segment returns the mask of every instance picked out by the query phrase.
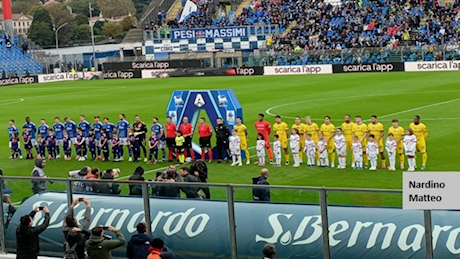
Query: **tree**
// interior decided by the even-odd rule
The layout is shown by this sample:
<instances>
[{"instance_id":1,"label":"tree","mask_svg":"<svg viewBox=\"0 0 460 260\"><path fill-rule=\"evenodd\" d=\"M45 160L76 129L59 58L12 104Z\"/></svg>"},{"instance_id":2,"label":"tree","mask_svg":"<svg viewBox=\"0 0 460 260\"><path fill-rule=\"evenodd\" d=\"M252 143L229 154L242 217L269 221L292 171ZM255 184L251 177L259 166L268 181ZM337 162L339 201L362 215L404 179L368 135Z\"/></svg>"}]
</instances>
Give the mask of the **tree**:
<instances>
[{"instance_id":1,"label":"tree","mask_svg":"<svg viewBox=\"0 0 460 260\"><path fill-rule=\"evenodd\" d=\"M125 32L130 30L136 22L136 19L132 16L126 16L121 22L122 30L125 31Z\"/></svg>"},{"instance_id":2,"label":"tree","mask_svg":"<svg viewBox=\"0 0 460 260\"><path fill-rule=\"evenodd\" d=\"M15 13L20 13L27 14L34 5L34 4L28 2L22 1L17 1L13 3L12 8L12 12Z\"/></svg>"},{"instance_id":3,"label":"tree","mask_svg":"<svg viewBox=\"0 0 460 260\"><path fill-rule=\"evenodd\" d=\"M60 29L58 33L59 43L63 44L67 44L71 41L73 29L74 29L75 25L74 17L72 15L65 5L61 4L52 4L54 5L49 5L44 8L48 11L53 22L54 27L57 28L62 25L68 23Z\"/></svg>"},{"instance_id":4,"label":"tree","mask_svg":"<svg viewBox=\"0 0 460 260\"><path fill-rule=\"evenodd\" d=\"M76 24L77 25L81 25L85 24L87 25L89 24L89 20L87 16L81 14L77 14L74 18L74 20Z\"/></svg>"},{"instance_id":5,"label":"tree","mask_svg":"<svg viewBox=\"0 0 460 260\"><path fill-rule=\"evenodd\" d=\"M136 11L136 10L132 1L130 0L97 0L97 3L101 12L104 17L117 17L124 16L130 14L135 15Z\"/></svg>"},{"instance_id":6,"label":"tree","mask_svg":"<svg viewBox=\"0 0 460 260\"><path fill-rule=\"evenodd\" d=\"M105 36L112 38L121 34L122 34L122 26L117 22L106 22L102 27L102 31Z\"/></svg>"},{"instance_id":7,"label":"tree","mask_svg":"<svg viewBox=\"0 0 460 260\"><path fill-rule=\"evenodd\" d=\"M32 6L29 10L27 14L28 15L34 16L37 11L39 10L43 10L43 7L42 7L38 5L33 5L35 6Z\"/></svg>"},{"instance_id":8,"label":"tree","mask_svg":"<svg viewBox=\"0 0 460 260\"><path fill-rule=\"evenodd\" d=\"M89 24L81 24L77 26L76 26L73 31L72 40L82 42L89 42L91 39L90 27Z\"/></svg>"},{"instance_id":9,"label":"tree","mask_svg":"<svg viewBox=\"0 0 460 260\"><path fill-rule=\"evenodd\" d=\"M54 33L52 27L48 24L44 22L37 22L33 21L29 29L28 36L29 39L40 45L52 45L55 41Z\"/></svg>"},{"instance_id":10,"label":"tree","mask_svg":"<svg viewBox=\"0 0 460 260\"><path fill-rule=\"evenodd\" d=\"M91 6L93 10L92 13L93 16L99 16L99 8L98 8L96 0L72 0L69 5L72 9L72 12L76 14L80 14L84 15L88 17L90 16L89 11L89 4L91 1Z\"/></svg>"},{"instance_id":11,"label":"tree","mask_svg":"<svg viewBox=\"0 0 460 260\"><path fill-rule=\"evenodd\" d=\"M47 10L42 8L36 10L34 15L34 19L29 29L28 36L31 40L38 44L43 45L49 45L53 44L54 40L54 34L51 19Z\"/></svg>"}]
</instances>

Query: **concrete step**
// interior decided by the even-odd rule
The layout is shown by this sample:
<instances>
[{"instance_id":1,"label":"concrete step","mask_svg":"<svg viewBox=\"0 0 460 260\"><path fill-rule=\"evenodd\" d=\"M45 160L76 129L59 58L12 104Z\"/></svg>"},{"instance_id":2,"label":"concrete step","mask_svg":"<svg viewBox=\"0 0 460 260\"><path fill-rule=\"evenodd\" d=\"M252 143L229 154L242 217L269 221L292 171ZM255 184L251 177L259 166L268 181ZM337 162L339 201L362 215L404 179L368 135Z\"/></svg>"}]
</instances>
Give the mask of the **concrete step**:
<instances>
[{"instance_id":1,"label":"concrete step","mask_svg":"<svg viewBox=\"0 0 460 260\"><path fill-rule=\"evenodd\" d=\"M181 10L183 6L182 5L182 1L180 0L176 0L168 12L166 20L174 20L177 16Z\"/></svg>"},{"instance_id":2,"label":"concrete step","mask_svg":"<svg viewBox=\"0 0 460 260\"><path fill-rule=\"evenodd\" d=\"M247 8L251 2L251 0L245 0L241 2L241 3L236 10L234 14L235 17L237 17L241 15L244 8Z\"/></svg>"},{"instance_id":3,"label":"concrete step","mask_svg":"<svg viewBox=\"0 0 460 260\"><path fill-rule=\"evenodd\" d=\"M143 40L143 28L133 28L129 30L127 34L124 38L122 42L123 43L127 43L142 42Z\"/></svg>"},{"instance_id":4,"label":"concrete step","mask_svg":"<svg viewBox=\"0 0 460 260\"><path fill-rule=\"evenodd\" d=\"M282 37L283 37L287 35L292 29L296 24L296 21L295 20L291 22L284 32L279 35Z\"/></svg>"}]
</instances>

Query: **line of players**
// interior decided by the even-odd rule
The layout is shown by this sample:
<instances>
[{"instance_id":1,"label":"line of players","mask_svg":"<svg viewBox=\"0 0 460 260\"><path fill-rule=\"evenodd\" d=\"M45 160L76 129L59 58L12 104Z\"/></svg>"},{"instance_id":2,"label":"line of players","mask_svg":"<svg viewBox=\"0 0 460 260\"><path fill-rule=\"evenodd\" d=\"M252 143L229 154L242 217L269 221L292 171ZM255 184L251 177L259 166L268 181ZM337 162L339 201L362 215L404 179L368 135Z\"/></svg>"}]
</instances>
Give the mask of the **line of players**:
<instances>
[{"instance_id":1,"label":"line of players","mask_svg":"<svg viewBox=\"0 0 460 260\"><path fill-rule=\"evenodd\" d=\"M303 153L307 154L307 166L314 166L316 161L317 166L329 167L329 157L331 167L335 167L335 157L338 156L338 169L344 169L346 165L347 150L352 152L352 165L354 169L360 170L364 167L373 170L377 170L377 157L380 153L382 168L386 168L384 148L386 148L390 163L389 170L396 170L396 155L399 154L400 167L404 170L404 153L407 157L409 166L407 170L412 171L416 169L415 158L417 150L422 154L422 171L426 168L427 157L426 148L426 139L428 135L427 127L420 121L420 116L415 116L412 122L406 130L399 125L397 119L392 119L392 125L388 130L385 147L383 141L385 134L384 127L375 115L371 116L371 122L367 126L360 115L355 116L355 122L351 121L350 115L345 115L345 121L338 129L332 124L329 116L324 117L324 122L320 127L312 121L310 115L305 118L306 123L301 123L300 117L296 117L289 136L289 126L282 121L280 116L275 116L273 150L271 150L269 136L271 132L270 124L264 120L264 115L259 113L259 119L255 124L258 134L256 147L259 159L259 165L265 165L265 150L266 148L272 164L275 156L275 166L281 166L282 149L284 152L287 166L289 163L288 141L294 158L294 167L298 167L302 161ZM370 160L371 168L367 167Z\"/></svg>"}]
</instances>

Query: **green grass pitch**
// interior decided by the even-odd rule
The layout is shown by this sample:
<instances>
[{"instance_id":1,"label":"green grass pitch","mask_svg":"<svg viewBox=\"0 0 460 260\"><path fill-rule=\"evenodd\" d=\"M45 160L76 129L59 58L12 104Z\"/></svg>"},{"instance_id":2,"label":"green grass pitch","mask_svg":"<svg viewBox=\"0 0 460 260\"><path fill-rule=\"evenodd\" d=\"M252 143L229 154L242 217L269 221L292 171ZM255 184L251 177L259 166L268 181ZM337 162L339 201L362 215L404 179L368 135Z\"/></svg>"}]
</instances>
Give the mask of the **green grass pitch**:
<instances>
[{"instance_id":1,"label":"green grass pitch","mask_svg":"<svg viewBox=\"0 0 460 260\"><path fill-rule=\"evenodd\" d=\"M150 126L152 117L157 116L164 124L166 107L173 90L202 89L233 89L243 107L244 121L249 131L249 147L255 146L255 130L253 125L258 113L265 113L267 121L274 123L273 115L279 114L290 127L293 123L293 117L311 115L316 123L321 124L325 115L331 116L333 125L341 125L345 114L361 114L368 124L371 114L376 114L387 130L392 118L398 118L405 129L416 114L421 116L421 121L427 125L429 132L427 143L428 153L427 171L457 171L457 152L460 142L459 128L460 88L460 72L431 72L425 73L376 73L287 76L175 78L144 80L111 80L81 81L1 87L0 106L1 130L0 164L6 176L30 176L34 161L28 160L10 161L7 135L8 119L15 119L20 131L27 115L38 125L41 118L45 118L51 127L54 116L69 116L77 123L79 114L84 114L91 123L94 115L108 116L115 124L118 113L125 113L129 122L136 113ZM268 165L270 172L269 182L273 185L312 186L366 188L401 189L402 171L391 172L381 169L375 172L331 169L284 166L278 169ZM117 167L122 170L120 177L125 180L139 164L146 169L145 179L154 179L156 170L168 164L149 165L125 161L121 163L64 161L60 159L48 163L45 170L48 176L66 178L69 170L79 169L86 165L103 169ZM209 182L251 184L251 178L258 175L261 168L253 164L235 168L225 164L210 164L209 169ZM328 199L330 204L401 206L400 195L330 192ZM286 190L272 190L272 201L287 202L318 203L318 193L310 191ZM9 185L14 191L12 198L15 203L24 197L32 195L29 182L9 181ZM236 189L235 198L239 200L250 200L252 195L249 189ZM212 188L213 198L225 199L225 189ZM48 186L50 190L64 190L64 183L56 183ZM127 194L128 186L122 184L123 194ZM419 167L421 156L417 156Z\"/></svg>"}]
</instances>

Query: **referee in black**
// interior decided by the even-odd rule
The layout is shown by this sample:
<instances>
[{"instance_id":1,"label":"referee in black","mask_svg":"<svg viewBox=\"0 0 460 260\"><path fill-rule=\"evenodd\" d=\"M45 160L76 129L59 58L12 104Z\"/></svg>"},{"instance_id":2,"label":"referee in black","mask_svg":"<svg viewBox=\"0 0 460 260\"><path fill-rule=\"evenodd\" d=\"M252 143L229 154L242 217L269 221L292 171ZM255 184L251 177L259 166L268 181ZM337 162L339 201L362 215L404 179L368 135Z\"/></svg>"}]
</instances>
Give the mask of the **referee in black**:
<instances>
[{"instance_id":1,"label":"referee in black","mask_svg":"<svg viewBox=\"0 0 460 260\"><path fill-rule=\"evenodd\" d=\"M146 148L146 144L145 140L146 140L147 127L145 123L141 121L140 117L139 115L135 115L134 120L135 118L135 122L133 124L134 131L135 133L139 138L140 145L144 155L144 162L147 162L148 159L146 158L148 157ZM141 158L137 158L135 159L141 160Z\"/></svg>"},{"instance_id":2,"label":"referee in black","mask_svg":"<svg viewBox=\"0 0 460 260\"><path fill-rule=\"evenodd\" d=\"M218 163L221 163L223 159L227 158L227 164L229 161L229 154L228 152L229 148L228 139L230 135L230 132L228 126L224 123L222 118L219 118L215 121L217 121L217 125L215 126L216 138L216 143L218 154Z\"/></svg>"}]
</instances>

